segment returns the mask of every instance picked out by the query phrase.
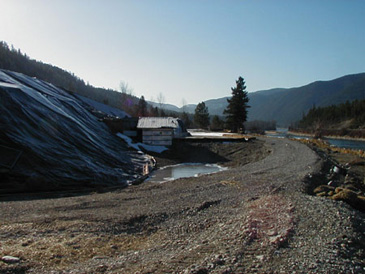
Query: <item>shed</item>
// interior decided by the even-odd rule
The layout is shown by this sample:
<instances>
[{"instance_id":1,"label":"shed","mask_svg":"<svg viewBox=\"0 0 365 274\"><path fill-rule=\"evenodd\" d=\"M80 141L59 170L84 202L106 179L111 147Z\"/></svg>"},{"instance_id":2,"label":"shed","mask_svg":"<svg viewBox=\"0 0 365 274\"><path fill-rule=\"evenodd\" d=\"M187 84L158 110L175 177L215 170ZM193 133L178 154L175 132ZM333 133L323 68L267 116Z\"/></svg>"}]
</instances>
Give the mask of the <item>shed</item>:
<instances>
[{"instance_id":1,"label":"shed","mask_svg":"<svg viewBox=\"0 0 365 274\"><path fill-rule=\"evenodd\" d=\"M141 117L138 122L137 129L142 130L142 142L146 144L155 145L168 145L166 146L172 145L173 138L188 136L188 132L187 132L183 122L180 119L171 117Z\"/></svg>"}]
</instances>

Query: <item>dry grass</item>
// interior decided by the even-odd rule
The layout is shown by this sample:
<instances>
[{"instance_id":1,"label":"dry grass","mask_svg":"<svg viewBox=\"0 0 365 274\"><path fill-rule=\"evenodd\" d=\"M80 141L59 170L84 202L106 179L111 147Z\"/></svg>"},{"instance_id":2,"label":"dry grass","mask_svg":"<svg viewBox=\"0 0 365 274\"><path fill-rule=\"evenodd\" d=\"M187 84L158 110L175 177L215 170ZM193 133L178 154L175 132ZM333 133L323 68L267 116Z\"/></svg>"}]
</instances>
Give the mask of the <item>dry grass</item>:
<instances>
[{"instance_id":1,"label":"dry grass","mask_svg":"<svg viewBox=\"0 0 365 274\"><path fill-rule=\"evenodd\" d=\"M222 181L219 183L225 186L228 186L240 189L242 189L247 188L241 184L243 183L238 182L240 181L230 180L225 180L223 181Z\"/></svg>"},{"instance_id":2,"label":"dry grass","mask_svg":"<svg viewBox=\"0 0 365 274\"><path fill-rule=\"evenodd\" d=\"M345 148L342 148L334 147L330 145L326 142L322 140L318 139L295 139L293 140L299 141L305 144L309 145L313 145L323 150L326 150L331 151L337 153L351 154L357 156L361 157L365 157L365 151L363 150L357 150Z\"/></svg>"},{"instance_id":3,"label":"dry grass","mask_svg":"<svg viewBox=\"0 0 365 274\"><path fill-rule=\"evenodd\" d=\"M93 226L98 225L93 223L83 223L79 221L56 221L48 225L46 229L39 226L28 223L24 224L4 225L0 227L0 233L5 233L12 230L14 234L18 234L23 236L11 237L7 240L1 242L0 251L0 256L9 255L19 257L23 261L40 266L51 267L56 270L62 269L76 262L84 262L97 256L108 257L113 257L122 252L133 250L134 251L148 248L153 242L154 237L159 235L140 235L136 234L132 235L128 234L113 235L77 232L73 233L72 231L83 225L88 225ZM63 233L56 233L62 229L68 230ZM24 231L32 231L32 234L21 233Z\"/></svg>"}]
</instances>

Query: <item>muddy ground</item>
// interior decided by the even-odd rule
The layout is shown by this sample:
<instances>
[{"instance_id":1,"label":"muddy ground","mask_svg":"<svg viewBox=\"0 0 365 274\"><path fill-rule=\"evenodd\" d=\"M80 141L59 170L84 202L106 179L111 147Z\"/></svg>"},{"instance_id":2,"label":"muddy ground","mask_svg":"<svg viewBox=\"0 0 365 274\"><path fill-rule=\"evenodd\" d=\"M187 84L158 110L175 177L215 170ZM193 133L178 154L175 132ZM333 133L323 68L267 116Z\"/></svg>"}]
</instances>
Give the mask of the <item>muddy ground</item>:
<instances>
[{"instance_id":1,"label":"muddy ground","mask_svg":"<svg viewBox=\"0 0 365 274\"><path fill-rule=\"evenodd\" d=\"M111 192L61 198L5 201L0 203L0 257L7 255L19 258L19 262L11 263L0 262L0 273L365 273L365 232L364 214L344 203L310 195L306 193L313 177L323 172L323 160L311 149L300 143L284 139L262 138L251 142L216 144L197 143L183 151L166 153L156 159L160 166L185 161L218 162L230 167L228 170L195 178L185 178L161 184L145 183Z\"/></svg>"},{"instance_id":2,"label":"muddy ground","mask_svg":"<svg viewBox=\"0 0 365 274\"><path fill-rule=\"evenodd\" d=\"M248 163L257 161L266 157L270 152L270 148L266 146L264 141L253 138L248 141L240 140L241 141L224 142L214 139L195 142L183 142L185 141L175 142L171 148L161 154L152 154L155 158L157 162L157 167L162 167L168 165L183 163L216 163L224 166L231 167L243 166Z\"/></svg>"}]
</instances>

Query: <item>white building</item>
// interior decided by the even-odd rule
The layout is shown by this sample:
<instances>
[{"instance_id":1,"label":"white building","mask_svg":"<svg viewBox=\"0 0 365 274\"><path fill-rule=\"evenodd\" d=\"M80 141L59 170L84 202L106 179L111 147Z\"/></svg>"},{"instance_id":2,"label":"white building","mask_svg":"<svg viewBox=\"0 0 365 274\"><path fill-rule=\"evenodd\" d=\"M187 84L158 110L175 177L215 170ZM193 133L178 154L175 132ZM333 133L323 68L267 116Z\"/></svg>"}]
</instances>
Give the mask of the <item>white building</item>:
<instances>
[{"instance_id":1,"label":"white building","mask_svg":"<svg viewBox=\"0 0 365 274\"><path fill-rule=\"evenodd\" d=\"M142 130L142 142L146 144L155 145L160 145L167 146L172 145L173 138L186 137L188 133L185 128L184 124L181 120L177 118L167 117L141 117L138 122L137 129Z\"/></svg>"}]
</instances>

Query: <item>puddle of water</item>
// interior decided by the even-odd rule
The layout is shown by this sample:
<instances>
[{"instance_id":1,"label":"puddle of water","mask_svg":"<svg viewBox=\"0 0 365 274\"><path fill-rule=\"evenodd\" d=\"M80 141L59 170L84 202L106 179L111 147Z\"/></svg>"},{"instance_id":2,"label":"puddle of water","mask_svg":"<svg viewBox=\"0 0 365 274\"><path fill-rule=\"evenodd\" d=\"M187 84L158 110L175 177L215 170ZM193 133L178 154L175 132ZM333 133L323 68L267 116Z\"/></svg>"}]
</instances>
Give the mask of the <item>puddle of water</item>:
<instances>
[{"instance_id":1,"label":"puddle of water","mask_svg":"<svg viewBox=\"0 0 365 274\"><path fill-rule=\"evenodd\" d=\"M181 164L170 166L165 167L152 172L150 176L146 181L152 182L159 183L177 179L180 178L192 177L196 177L200 175L218 172L227 169L227 168L214 164L189 163L183 163L185 164Z\"/></svg>"}]
</instances>

